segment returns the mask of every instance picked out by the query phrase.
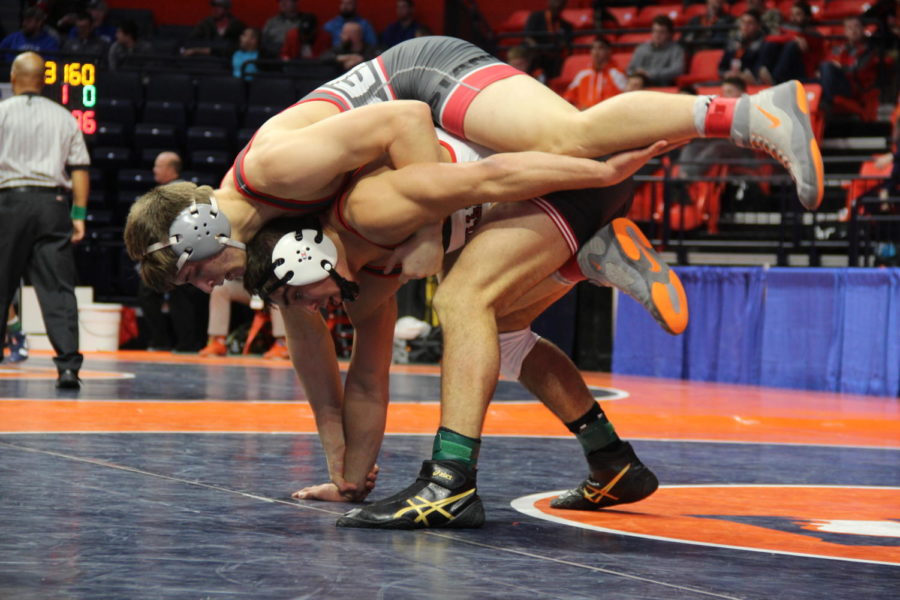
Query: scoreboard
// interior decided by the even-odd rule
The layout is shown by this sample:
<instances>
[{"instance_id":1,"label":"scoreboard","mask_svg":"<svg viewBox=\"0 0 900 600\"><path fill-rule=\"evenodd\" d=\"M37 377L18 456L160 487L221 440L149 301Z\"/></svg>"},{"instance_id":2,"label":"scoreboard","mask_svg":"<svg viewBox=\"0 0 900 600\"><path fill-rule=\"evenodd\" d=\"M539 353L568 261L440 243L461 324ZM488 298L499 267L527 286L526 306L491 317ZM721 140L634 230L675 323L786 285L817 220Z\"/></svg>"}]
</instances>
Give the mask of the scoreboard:
<instances>
[{"instance_id":1,"label":"scoreboard","mask_svg":"<svg viewBox=\"0 0 900 600\"><path fill-rule=\"evenodd\" d=\"M69 62L54 60L46 60L44 76L45 86L45 94L57 101L70 111L77 122L83 134L90 136L97 131L97 119L95 107L97 100L96 77L96 66L89 62Z\"/></svg>"}]
</instances>

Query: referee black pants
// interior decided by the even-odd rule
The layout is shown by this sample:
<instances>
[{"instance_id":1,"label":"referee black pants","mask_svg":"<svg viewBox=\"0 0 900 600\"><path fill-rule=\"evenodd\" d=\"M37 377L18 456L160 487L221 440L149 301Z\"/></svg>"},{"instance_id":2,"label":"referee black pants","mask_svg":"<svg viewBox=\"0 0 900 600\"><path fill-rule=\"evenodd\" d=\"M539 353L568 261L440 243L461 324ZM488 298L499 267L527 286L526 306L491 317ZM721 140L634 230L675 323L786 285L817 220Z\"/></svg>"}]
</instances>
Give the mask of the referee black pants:
<instances>
[{"instance_id":1,"label":"referee black pants","mask_svg":"<svg viewBox=\"0 0 900 600\"><path fill-rule=\"evenodd\" d=\"M0 190L0 308L3 312L0 321L0 339L4 339L6 331L6 314L22 277L26 273L36 292L49 338L56 353L54 360L58 369L80 369L84 358L79 352L78 312L74 290L76 279L76 270L71 241L72 226L67 199L55 190Z\"/></svg>"}]
</instances>

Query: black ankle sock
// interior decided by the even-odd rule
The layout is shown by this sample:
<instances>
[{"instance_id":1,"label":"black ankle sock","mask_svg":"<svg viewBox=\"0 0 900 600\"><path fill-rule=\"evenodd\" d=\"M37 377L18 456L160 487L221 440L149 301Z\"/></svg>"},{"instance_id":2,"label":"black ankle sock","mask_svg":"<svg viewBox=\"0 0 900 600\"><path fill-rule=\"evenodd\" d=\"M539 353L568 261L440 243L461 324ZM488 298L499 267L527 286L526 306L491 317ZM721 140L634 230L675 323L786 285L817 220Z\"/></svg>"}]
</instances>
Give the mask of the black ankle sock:
<instances>
[{"instance_id":1,"label":"black ankle sock","mask_svg":"<svg viewBox=\"0 0 900 600\"><path fill-rule=\"evenodd\" d=\"M621 441L612 425L596 401L591 408L577 420L566 424L567 428L573 433L581 444L585 455L598 451L608 451L617 449L620 445Z\"/></svg>"}]
</instances>

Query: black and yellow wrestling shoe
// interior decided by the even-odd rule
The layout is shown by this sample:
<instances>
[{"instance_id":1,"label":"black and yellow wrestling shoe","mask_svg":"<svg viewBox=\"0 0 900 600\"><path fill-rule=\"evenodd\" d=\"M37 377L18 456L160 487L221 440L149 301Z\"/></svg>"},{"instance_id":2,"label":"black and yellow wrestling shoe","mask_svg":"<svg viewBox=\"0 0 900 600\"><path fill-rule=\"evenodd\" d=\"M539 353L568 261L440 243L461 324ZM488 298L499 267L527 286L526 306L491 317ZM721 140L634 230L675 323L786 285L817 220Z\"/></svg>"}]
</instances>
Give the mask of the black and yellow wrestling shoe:
<instances>
[{"instance_id":1,"label":"black and yellow wrestling shoe","mask_svg":"<svg viewBox=\"0 0 900 600\"><path fill-rule=\"evenodd\" d=\"M639 460L628 442L623 442L616 450L608 452L597 451L590 454L588 460L591 471L589 477L576 488L566 492L551 501L550 506L557 509L582 510L595 510L620 504L636 502L650 496L658 488L658 480L654 473Z\"/></svg>"},{"instance_id":2,"label":"black and yellow wrestling shoe","mask_svg":"<svg viewBox=\"0 0 900 600\"><path fill-rule=\"evenodd\" d=\"M448 460L425 460L416 482L404 490L393 496L360 508L353 509L338 519L337 527L391 529L452 528L480 528L484 522L484 508L475 488L475 472L459 462Z\"/></svg>"}]
</instances>

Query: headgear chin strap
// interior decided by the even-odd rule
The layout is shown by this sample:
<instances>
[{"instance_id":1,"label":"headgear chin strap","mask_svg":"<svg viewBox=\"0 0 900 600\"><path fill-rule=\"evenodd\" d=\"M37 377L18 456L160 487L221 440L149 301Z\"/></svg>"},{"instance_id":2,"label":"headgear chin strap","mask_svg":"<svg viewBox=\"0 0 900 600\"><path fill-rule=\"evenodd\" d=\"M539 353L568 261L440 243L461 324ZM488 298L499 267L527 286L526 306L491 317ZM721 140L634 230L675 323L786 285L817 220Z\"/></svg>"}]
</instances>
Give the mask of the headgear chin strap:
<instances>
[{"instance_id":1,"label":"headgear chin strap","mask_svg":"<svg viewBox=\"0 0 900 600\"><path fill-rule=\"evenodd\" d=\"M169 240L155 243L147 247L144 256L170 246L173 252L179 257L176 266L176 275L187 261L197 262L216 255L228 245L243 250L246 244L230 239L231 226L225 214L219 211L215 197L210 195L210 204L197 204L195 200L178 214L169 229Z\"/></svg>"},{"instance_id":2,"label":"headgear chin strap","mask_svg":"<svg viewBox=\"0 0 900 600\"><path fill-rule=\"evenodd\" d=\"M301 286L319 282L330 276L334 279L339 287L342 300L353 301L359 296L359 285L338 274L335 268L338 258L336 245L321 230L303 229L287 233L279 239L272 251L272 271L277 280L265 288L261 295L268 297L276 290L284 285Z\"/></svg>"}]
</instances>

